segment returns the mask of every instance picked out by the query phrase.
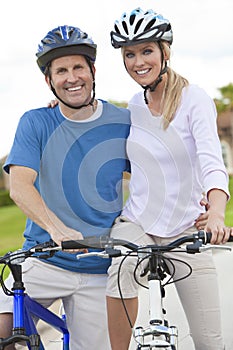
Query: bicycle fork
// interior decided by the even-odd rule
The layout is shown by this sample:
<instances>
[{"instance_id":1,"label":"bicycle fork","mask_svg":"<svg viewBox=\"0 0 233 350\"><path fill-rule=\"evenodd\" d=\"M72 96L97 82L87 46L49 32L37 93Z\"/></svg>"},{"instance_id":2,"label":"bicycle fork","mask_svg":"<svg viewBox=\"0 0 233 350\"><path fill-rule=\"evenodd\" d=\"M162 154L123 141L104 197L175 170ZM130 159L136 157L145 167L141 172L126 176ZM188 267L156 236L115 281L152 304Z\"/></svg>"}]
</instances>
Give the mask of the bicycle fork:
<instances>
[{"instance_id":1,"label":"bicycle fork","mask_svg":"<svg viewBox=\"0 0 233 350\"><path fill-rule=\"evenodd\" d=\"M14 296L13 305L14 303L13 321L12 338L13 342L26 341L28 345L31 350L40 350L40 337L38 334L34 334L27 337L24 322L24 285L21 276L22 276L21 269L22 269L21 265L14 264L10 267L15 280L12 290L14 291Z\"/></svg>"},{"instance_id":2,"label":"bicycle fork","mask_svg":"<svg viewBox=\"0 0 233 350\"><path fill-rule=\"evenodd\" d=\"M149 292L149 311L150 317L149 326L146 328L141 327L137 327L134 332L134 337L138 344L138 349L155 349L157 348L162 349L173 350L177 350L177 345L178 333L177 328L173 326L169 327L168 322L163 318L166 312L163 307L163 299L165 295L164 289L161 283L162 279L165 278L164 272L160 269L159 264L159 257L152 255L149 259L149 270L150 272L148 276Z\"/></svg>"}]
</instances>

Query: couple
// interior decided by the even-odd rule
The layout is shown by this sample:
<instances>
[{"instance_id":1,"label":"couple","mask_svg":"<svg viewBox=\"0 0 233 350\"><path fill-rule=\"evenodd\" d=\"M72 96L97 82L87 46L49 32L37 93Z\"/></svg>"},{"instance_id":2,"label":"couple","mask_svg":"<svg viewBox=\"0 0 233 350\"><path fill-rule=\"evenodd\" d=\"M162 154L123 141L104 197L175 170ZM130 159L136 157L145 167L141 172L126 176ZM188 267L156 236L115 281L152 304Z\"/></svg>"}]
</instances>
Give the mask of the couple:
<instances>
[{"instance_id":1,"label":"couple","mask_svg":"<svg viewBox=\"0 0 233 350\"><path fill-rule=\"evenodd\" d=\"M167 19L151 10L145 12L139 8L125 14L115 23L111 36L112 47L121 49L123 62L128 73L143 89L130 100L128 110L119 108L95 97L95 71L96 45L88 34L76 27L62 26L50 31L40 43L37 54L37 62L49 87L58 99L58 105L54 108L41 108L26 112L20 119L12 148L4 168L10 175L10 195L28 217L24 235L26 249L35 244L52 238L58 245L63 240L80 239L85 236L109 234L139 243L164 243L201 228L212 232L212 243L219 244L225 242L231 233L224 225L225 206L229 195L227 174L222 160L220 144L216 129L216 110L213 102L201 88L192 85L168 66L173 36L171 25ZM60 252L47 261L28 260L23 265L25 286L30 296L47 306L60 297L63 301L71 338L71 350L99 349L127 350L130 343L131 331L119 298L116 279L120 259L115 259L111 262L100 258L76 259L76 253ZM224 350L224 344L220 327L220 310L216 272L211 254L205 252L199 256L186 256L186 260L193 268L193 276L175 284L189 323L196 350ZM133 324L137 315L137 289L133 277L134 264L130 258L129 264L123 265L122 280L123 295ZM0 295L0 326L2 338L8 335L11 325L12 304L10 298ZM126 171L131 173L129 197L122 211L122 174ZM203 190L208 195L208 216L201 202ZM105 295L107 295L107 320L106 315ZM183 274L177 265L177 274ZM7 282L11 289L11 276ZM110 339L106 333L108 326Z\"/></svg>"}]
</instances>

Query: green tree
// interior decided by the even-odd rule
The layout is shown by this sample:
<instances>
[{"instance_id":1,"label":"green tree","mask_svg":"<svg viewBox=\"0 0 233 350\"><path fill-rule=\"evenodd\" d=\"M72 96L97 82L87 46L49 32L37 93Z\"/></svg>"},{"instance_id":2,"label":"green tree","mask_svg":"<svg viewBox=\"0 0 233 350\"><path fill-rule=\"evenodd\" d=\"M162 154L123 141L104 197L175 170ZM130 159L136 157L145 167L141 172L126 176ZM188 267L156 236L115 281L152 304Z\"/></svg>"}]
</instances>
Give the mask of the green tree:
<instances>
[{"instance_id":1,"label":"green tree","mask_svg":"<svg viewBox=\"0 0 233 350\"><path fill-rule=\"evenodd\" d=\"M127 108L128 104L127 102L123 101L119 102L121 101L109 100L109 102L117 106L118 107L120 107Z\"/></svg>"},{"instance_id":2,"label":"green tree","mask_svg":"<svg viewBox=\"0 0 233 350\"><path fill-rule=\"evenodd\" d=\"M225 86L218 88L218 92L219 91L221 96L220 97L219 99L215 99L215 101L218 112L219 113L227 111L233 111L233 83L230 83L226 86Z\"/></svg>"}]
</instances>

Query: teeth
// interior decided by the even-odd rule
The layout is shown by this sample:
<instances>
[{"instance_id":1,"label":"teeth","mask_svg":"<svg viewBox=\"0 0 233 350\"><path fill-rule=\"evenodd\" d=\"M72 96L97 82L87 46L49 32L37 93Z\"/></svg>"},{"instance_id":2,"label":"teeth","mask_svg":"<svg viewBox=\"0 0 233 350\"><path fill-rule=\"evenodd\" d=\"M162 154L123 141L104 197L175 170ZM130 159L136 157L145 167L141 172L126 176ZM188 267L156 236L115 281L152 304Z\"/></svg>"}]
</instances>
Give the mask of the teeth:
<instances>
[{"instance_id":1,"label":"teeth","mask_svg":"<svg viewBox=\"0 0 233 350\"><path fill-rule=\"evenodd\" d=\"M137 71L137 74L141 75L146 73L150 70L148 69L144 69L146 70Z\"/></svg>"},{"instance_id":2,"label":"teeth","mask_svg":"<svg viewBox=\"0 0 233 350\"><path fill-rule=\"evenodd\" d=\"M68 87L68 91L76 91L81 89L81 86L77 86L79 87L69 88Z\"/></svg>"}]
</instances>

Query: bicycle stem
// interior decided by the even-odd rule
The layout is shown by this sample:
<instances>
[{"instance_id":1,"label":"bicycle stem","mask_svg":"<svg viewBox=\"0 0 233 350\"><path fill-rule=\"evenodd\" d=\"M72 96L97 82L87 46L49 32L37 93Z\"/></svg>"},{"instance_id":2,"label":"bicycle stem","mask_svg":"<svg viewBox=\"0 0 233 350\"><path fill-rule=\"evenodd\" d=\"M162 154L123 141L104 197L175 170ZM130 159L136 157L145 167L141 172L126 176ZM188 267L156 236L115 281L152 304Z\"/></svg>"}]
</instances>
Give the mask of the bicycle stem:
<instances>
[{"instance_id":1,"label":"bicycle stem","mask_svg":"<svg viewBox=\"0 0 233 350\"><path fill-rule=\"evenodd\" d=\"M161 294L161 288L160 281L155 278L148 281L149 287L149 291L150 311L150 324L162 324L163 322L164 317L163 312L163 308ZM160 303L157 302L160 301Z\"/></svg>"}]
</instances>

